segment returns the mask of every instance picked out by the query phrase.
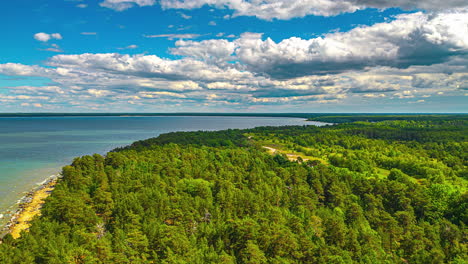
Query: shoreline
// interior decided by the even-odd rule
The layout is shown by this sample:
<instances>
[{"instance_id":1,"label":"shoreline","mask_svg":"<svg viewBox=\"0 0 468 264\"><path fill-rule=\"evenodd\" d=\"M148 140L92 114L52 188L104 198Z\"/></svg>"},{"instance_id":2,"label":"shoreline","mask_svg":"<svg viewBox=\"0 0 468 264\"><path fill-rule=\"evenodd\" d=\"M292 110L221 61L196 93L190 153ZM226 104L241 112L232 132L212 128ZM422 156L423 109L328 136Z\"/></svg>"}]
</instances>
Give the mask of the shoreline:
<instances>
[{"instance_id":1,"label":"shoreline","mask_svg":"<svg viewBox=\"0 0 468 264\"><path fill-rule=\"evenodd\" d=\"M9 220L5 225L1 227L0 232L0 244L2 238L6 235L10 233L14 239L19 238L22 231L29 229L30 225L30 221L35 217L39 215L42 207L45 202L45 200L51 193L54 189L60 176L61 175L51 175L42 182L36 187L32 189L24 196L18 200L18 205L16 210L9 216Z\"/></svg>"},{"instance_id":2,"label":"shoreline","mask_svg":"<svg viewBox=\"0 0 468 264\"><path fill-rule=\"evenodd\" d=\"M46 179L31 188L27 189L25 188L26 191L22 193L22 197L18 199L16 203L3 211L0 211L0 241L6 234L10 233L19 226L23 225L24 226L22 230L29 228L28 222L35 216L38 215L43 204L42 200L49 196L41 192L42 189L51 187L50 188L49 192L53 190L53 186L49 186L50 182L61 177L58 175L53 175L42 179ZM310 122L300 114L292 114L292 117L288 114L233 114L208 114L202 113L196 114L184 113L164 115L156 114L147 115L138 113L138 116L156 116L169 117L173 116L194 117L198 116L215 117L268 117L282 119L297 119L301 120L303 124L296 124L299 125L316 125L313 123L322 123L320 122ZM132 139L126 144L119 144L119 146L126 146L141 139ZM275 122L277 124L269 126L291 126L295 124L279 124ZM257 124L253 126L239 129L248 129L263 126ZM104 116L122 117L122 113L109 115ZM15 114L14 117L23 117L23 114ZM218 127L213 130L224 130L229 128L220 128ZM89 117L101 117L100 115L96 116L90 113ZM116 148L112 147L104 152L106 153ZM74 117L74 115L65 115L62 117ZM42 117L42 113L37 115L32 115L31 117L37 116ZM43 196L39 201L34 197ZM0 119L6 116L0 113ZM25 216L23 215L28 215L26 220L22 220ZM187 131L178 129L172 131ZM171 132L166 130L163 134ZM142 139L150 138L150 136L142 138ZM321 124L326 126L326 123ZM132 117L130 112L130 117ZM80 114L79 116L84 116ZM36 205L31 205L33 203Z\"/></svg>"}]
</instances>

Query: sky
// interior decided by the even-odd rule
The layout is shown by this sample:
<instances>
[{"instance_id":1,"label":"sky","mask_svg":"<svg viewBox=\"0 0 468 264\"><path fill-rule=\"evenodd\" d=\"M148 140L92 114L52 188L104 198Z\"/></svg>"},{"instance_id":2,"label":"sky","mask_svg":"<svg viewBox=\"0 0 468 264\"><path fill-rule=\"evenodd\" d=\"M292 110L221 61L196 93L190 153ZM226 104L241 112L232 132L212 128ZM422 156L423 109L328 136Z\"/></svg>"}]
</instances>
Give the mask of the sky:
<instances>
[{"instance_id":1,"label":"sky","mask_svg":"<svg viewBox=\"0 0 468 264\"><path fill-rule=\"evenodd\" d=\"M468 2L464 0L393 0L159 0L16 0L2 2L0 13L0 112L304 112L449 113L468 113Z\"/></svg>"}]
</instances>

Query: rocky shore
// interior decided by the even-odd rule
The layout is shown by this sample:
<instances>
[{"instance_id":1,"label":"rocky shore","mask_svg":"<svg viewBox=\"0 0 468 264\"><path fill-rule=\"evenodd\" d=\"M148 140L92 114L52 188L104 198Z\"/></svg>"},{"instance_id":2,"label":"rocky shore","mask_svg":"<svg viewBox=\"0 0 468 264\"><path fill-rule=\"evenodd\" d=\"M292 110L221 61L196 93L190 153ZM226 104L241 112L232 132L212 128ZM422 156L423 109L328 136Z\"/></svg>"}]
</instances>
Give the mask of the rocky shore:
<instances>
[{"instance_id":1,"label":"rocky shore","mask_svg":"<svg viewBox=\"0 0 468 264\"><path fill-rule=\"evenodd\" d=\"M53 190L56 184L59 177L58 175L54 175L43 181L40 186L29 192L21 199L19 201L18 209L12 214L10 219L8 223L4 226L0 232L0 238L9 233L10 233L14 239L20 237L21 232L29 229L30 225L30 221L36 216L40 215L40 211L46 199L50 194Z\"/></svg>"}]
</instances>

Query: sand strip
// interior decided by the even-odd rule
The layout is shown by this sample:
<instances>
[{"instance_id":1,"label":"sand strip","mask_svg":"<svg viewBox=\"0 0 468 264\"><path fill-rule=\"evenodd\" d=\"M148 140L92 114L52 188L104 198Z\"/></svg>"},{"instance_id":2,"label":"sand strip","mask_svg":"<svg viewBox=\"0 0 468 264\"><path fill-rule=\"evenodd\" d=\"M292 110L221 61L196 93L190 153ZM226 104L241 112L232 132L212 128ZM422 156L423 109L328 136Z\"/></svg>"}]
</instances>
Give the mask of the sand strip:
<instances>
[{"instance_id":1,"label":"sand strip","mask_svg":"<svg viewBox=\"0 0 468 264\"><path fill-rule=\"evenodd\" d=\"M46 199L50 194L54 188L57 182L57 177L53 177L44 182L40 187L35 190L28 193L22 200L16 213L12 217L9 222L6 226L7 231L11 233L12 237L16 239L20 237L22 231L26 231L29 229L31 220L36 216L40 215L40 211Z\"/></svg>"}]
</instances>

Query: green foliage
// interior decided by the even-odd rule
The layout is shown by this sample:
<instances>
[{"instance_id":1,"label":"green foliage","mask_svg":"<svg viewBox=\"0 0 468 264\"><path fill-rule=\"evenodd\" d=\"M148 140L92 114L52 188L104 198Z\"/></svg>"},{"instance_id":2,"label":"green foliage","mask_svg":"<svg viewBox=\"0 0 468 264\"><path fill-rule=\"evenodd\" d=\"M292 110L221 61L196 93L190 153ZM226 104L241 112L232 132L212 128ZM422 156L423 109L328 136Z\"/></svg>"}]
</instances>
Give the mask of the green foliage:
<instances>
[{"instance_id":1,"label":"green foliage","mask_svg":"<svg viewBox=\"0 0 468 264\"><path fill-rule=\"evenodd\" d=\"M414 123L414 121L421 122L431 121L432 122L437 121L441 121L443 122L448 120L451 121L453 120L458 121L462 120L467 121L467 116L463 114L422 114L340 114L336 115L332 114L316 114L308 119L311 121L316 121L332 123L344 123L364 121L367 122L394 121L400 120L401 121L409 121Z\"/></svg>"},{"instance_id":2,"label":"green foliage","mask_svg":"<svg viewBox=\"0 0 468 264\"><path fill-rule=\"evenodd\" d=\"M108 153L105 157L95 155L78 158L69 166L63 167L63 177L43 208L41 217L34 220L29 231L16 240L7 235L0 246L0 263L379 263L463 263L467 258L468 195L466 191L467 159L466 125L464 121L449 120L445 122L439 121L386 121L378 123L356 123L322 127L277 127L211 132L169 133L153 139L136 142L131 146ZM304 154L304 160L290 161L286 155L270 155L260 146L266 141Z\"/></svg>"}]
</instances>

